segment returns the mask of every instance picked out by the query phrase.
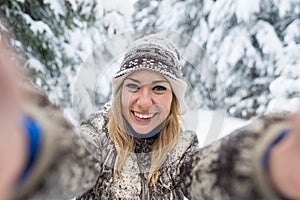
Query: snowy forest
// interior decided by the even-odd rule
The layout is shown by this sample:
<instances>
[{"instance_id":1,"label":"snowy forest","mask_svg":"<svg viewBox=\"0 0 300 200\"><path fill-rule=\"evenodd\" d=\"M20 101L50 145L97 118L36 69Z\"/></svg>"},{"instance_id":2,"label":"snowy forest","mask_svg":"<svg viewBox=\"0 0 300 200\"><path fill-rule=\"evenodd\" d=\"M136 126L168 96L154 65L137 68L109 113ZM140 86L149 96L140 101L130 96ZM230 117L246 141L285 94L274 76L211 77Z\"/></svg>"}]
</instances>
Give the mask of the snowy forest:
<instances>
[{"instance_id":1,"label":"snowy forest","mask_svg":"<svg viewBox=\"0 0 300 200\"><path fill-rule=\"evenodd\" d=\"M28 70L33 82L47 94L51 100L65 109L67 114L75 106L80 119L86 116L91 111L101 107L111 98L111 78L107 75L112 74L111 68L116 67L122 58L113 56L123 54L112 45L119 41L117 47L125 46L132 41L131 37L135 32L137 37L142 33L161 32L173 35L177 46L183 55L183 73L190 87L186 97L190 110L201 109L216 109L221 106L225 108L229 116L246 119L273 112L294 111L299 107L300 87L300 0L186 0L147 0L127 1L91 0L87 1L73 0L3 0L0 4L0 10L1 16L0 27L2 31L9 32L12 36L11 43L23 57L23 64ZM102 69L96 73L93 69L98 67ZM201 66L200 73L198 68L194 64ZM83 78L90 81L80 82ZM191 48L198 51L190 52ZM115 62L105 63L106 60Z\"/></svg>"}]
</instances>

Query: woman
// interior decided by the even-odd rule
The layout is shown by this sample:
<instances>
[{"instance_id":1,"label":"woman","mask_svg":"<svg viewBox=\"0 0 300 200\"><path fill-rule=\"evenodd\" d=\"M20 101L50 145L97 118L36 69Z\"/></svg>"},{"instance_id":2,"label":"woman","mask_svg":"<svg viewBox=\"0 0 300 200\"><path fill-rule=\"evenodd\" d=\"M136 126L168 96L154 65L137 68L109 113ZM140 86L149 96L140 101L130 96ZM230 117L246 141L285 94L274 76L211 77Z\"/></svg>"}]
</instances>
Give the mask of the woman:
<instances>
[{"instance_id":1,"label":"woman","mask_svg":"<svg viewBox=\"0 0 300 200\"><path fill-rule=\"evenodd\" d=\"M149 35L135 42L128 50L120 68L113 79L114 97L111 105L107 105L103 110L93 114L81 124L81 138L77 135L64 119L60 111L43 96L31 90L24 93L31 97L22 107L25 121L25 133L27 133L27 141L18 134L19 142L31 150L26 163L19 161L12 177L19 177L13 193L13 199L69 199L73 197L80 199L182 199L186 197L192 199L280 199L284 197L300 198L300 178L297 174L300 165L298 152L300 139L299 115L291 127L285 117L264 117L224 138L212 146L198 148L196 133L180 130L179 116L186 111L184 95L186 85L182 78L179 53L173 45L164 38L156 35ZM25 148L15 147L20 152ZM24 159L24 152L20 157Z\"/></svg>"}]
</instances>

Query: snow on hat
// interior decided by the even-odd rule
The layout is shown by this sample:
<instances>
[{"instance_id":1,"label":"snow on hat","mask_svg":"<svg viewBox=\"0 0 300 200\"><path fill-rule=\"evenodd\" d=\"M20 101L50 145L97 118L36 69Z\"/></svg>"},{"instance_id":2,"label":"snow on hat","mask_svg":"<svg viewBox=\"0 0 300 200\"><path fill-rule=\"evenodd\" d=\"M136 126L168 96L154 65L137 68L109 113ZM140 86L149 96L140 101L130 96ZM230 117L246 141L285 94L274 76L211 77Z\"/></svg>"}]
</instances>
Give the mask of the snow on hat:
<instances>
[{"instance_id":1,"label":"snow on hat","mask_svg":"<svg viewBox=\"0 0 300 200\"><path fill-rule=\"evenodd\" d=\"M165 38L157 34L152 34L137 40L131 44L127 51L125 55L120 69L114 76L113 84L115 88L119 88L123 82L126 77L132 72L144 69L152 70L158 72L164 76L169 82L171 86L173 92L178 100L182 115L187 111L187 106L184 99L187 84L183 79L181 70L180 61L180 55L176 47L169 41Z\"/></svg>"}]
</instances>

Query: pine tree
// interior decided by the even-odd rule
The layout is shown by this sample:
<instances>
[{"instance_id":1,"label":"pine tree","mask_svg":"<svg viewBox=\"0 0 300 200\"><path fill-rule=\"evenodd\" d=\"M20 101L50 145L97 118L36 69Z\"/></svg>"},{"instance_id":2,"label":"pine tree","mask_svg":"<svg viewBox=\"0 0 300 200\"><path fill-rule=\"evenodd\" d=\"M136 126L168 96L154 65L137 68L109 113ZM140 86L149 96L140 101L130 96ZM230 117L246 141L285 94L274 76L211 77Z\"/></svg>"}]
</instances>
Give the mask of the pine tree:
<instances>
[{"instance_id":1,"label":"pine tree","mask_svg":"<svg viewBox=\"0 0 300 200\"><path fill-rule=\"evenodd\" d=\"M155 25L156 20L158 12L158 8L162 0L138 0L134 5L135 12L133 13L133 17L131 18L135 19L132 21L133 25L134 28L147 27L154 27Z\"/></svg>"},{"instance_id":2,"label":"pine tree","mask_svg":"<svg viewBox=\"0 0 300 200\"><path fill-rule=\"evenodd\" d=\"M95 8L95 2L72 4L67 0L48 3L42 0L36 1L32 0L24 1L13 1L7 0L0 3L0 11L3 15L6 26L6 30L13 34L12 44L24 55L25 59L24 65L29 69L34 82L52 97L50 92L55 92L56 96L51 99L59 104L64 105L70 101L70 96L68 77L75 74L75 66L81 62L79 55L72 50L69 38L71 31L77 28L85 28L82 26L88 26L96 20L92 14Z\"/></svg>"},{"instance_id":3,"label":"pine tree","mask_svg":"<svg viewBox=\"0 0 300 200\"><path fill-rule=\"evenodd\" d=\"M91 0L87 1L53 0L26 0L28 1L18 0L14 1L6 0L0 3L0 12L3 16L2 20L2 29L14 34L12 43L24 56L24 64L29 70L34 83L43 89L53 102L63 107L68 109L72 107L73 95L76 89L74 85L77 80L77 73L84 64L88 57L94 57L94 64L97 68L97 53L93 52L94 49L108 38L123 31L127 28L130 23L127 14L122 9L129 10L124 6L120 7L118 2L114 4L107 1L101 1ZM78 108L79 115L84 117L87 106L90 102L93 95L95 88L89 88L89 84L81 85L81 96L75 100L81 103L80 108ZM99 93L96 99L96 104L102 105L110 98L109 94L105 95ZM98 81L93 72L86 79L93 81ZM110 52L103 50L103 54Z\"/></svg>"},{"instance_id":4,"label":"pine tree","mask_svg":"<svg viewBox=\"0 0 300 200\"><path fill-rule=\"evenodd\" d=\"M137 28L142 29L144 24L151 24L158 28L175 30L190 37L192 42L196 42L200 46L204 48L212 61L216 64L217 69L223 80L223 85L226 90L226 98L223 100L229 113L234 116L245 118L249 118L253 116L261 115L265 113L269 102L274 97L270 92L269 86L273 80L280 76L283 71L282 68L288 63L282 62L283 58L293 53L288 50L293 46L299 46L299 36L300 0L281 1L261 0L250 1L232 0L225 1L197 0L182 1L180 0L165 0L160 3L156 10L157 15L155 19L147 17L147 12L142 9L136 11L135 16L143 16L144 22ZM188 78L195 89L201 91L197 86L202 84L192 81L198 79L192 79ZM208 86L211 93L214 86ZM204 98L209 100L209 95ZM202 100L207 104L209 101ZM294 54L297 48L293 49ZM188 46L189 42L184 45Z\"/></svg>"}]
</instances>

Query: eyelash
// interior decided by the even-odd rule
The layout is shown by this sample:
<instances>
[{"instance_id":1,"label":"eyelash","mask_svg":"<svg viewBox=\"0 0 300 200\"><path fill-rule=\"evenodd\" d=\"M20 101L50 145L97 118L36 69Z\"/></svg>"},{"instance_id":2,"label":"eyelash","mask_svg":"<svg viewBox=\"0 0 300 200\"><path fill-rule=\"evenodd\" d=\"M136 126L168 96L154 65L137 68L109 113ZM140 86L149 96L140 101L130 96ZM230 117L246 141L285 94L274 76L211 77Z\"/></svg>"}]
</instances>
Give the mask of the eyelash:
<instances>
[{"instance_id":1,"label":"eyelash","mask_svg":"<svg viewBox=\"0 0 300 200\"><path fill-rule=\"evenodd\" d=\"M152 90L157 91L165 91L166 89L166 87L162 86L155 86L155 88L154 86Z\"/></svg>"},{"instance_id":2,"label":"eyelash","mask_svg":"<svg viewBox=\"0 0 300 200\"><path fill-rule=\"evenodd\" d=\"M140 88L141 87L135 84L130 83L125 86L131 90L136 91L138 91ZM153 91L160 92L167 90L167 88L163 86L159 86L161 85L157 86L154 86L152 89Z\"/></svg>"},{"instance_id":3,"label":"eyelash","mask_svg":"<svg viewBox=\"0 0 300 200\"><path fill-rule=\"evenodd\" d=\"M126 85L126 87L132 90L136 90L135 91L141 88L139 86L135 84L130 83Z\"/></svg>"}]
</instances>

